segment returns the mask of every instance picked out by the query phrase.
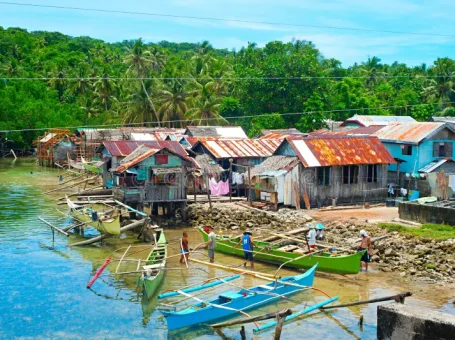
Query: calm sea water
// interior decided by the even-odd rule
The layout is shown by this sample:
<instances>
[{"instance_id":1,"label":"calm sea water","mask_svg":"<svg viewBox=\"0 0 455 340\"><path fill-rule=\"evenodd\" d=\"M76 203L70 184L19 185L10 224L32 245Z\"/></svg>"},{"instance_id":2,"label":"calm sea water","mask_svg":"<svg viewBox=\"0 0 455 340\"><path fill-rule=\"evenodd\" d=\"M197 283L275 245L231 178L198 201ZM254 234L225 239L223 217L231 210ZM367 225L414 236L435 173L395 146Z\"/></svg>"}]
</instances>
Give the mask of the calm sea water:
<instances>
[{"instance_id":1,"label":"calm sea water","mask_svg":"<svg viewBox=\"0 0 455 340\"><path fill-rule=\"evenodd\" d=\"M93 246L81 248L69 248L69 244L81 239L81 235L71 235L69 239L57 233L53 243L51 230L36 218L40 215L61 226L70 223L56 211L56 200L61 194L45 196L43 192L57 186L58 170L37 167L33 160L19 160L13 164L9 159L0 162L0 338L61 339L221 339L220 335L205 326L168 334L165 322L159 312L155 310L156 300L144 301L141 293L137 290L135 275L116 277L112 274L116 267L110 267L89 291L86 284L95 271L114 250L132 242L138 242L131 234L127 239L111 238L105 246ZM281 339L295 339L304 335L317 339L376 339L376 306L370 305L316 314L285 326ZM343 302L377 297L401 291L404 287L395 289L393 281L388 283L386 278L359 275L356 279L330 276L317 277L315 285L332 295L338 295ZM169 260L168 266L177 270L168 270L162 289L175 289L227 273L220 270L192 265L190 270L182 269L176 257ZM325 298L318 292L305 292L292 297L290 301L277 303L250 313L254 315L289 307L296 311ZM169 242L169 255L179 250L176 241L181 234L181 230L167 230L166 235ZM449 303L436 305L431 302L415 299L410 302L454 313ZM252 336L253 325L247 325L247 338L268 339L272 338L273 330ZM217 262L233 265L242 263L238 259L216 254ZM239 327L223 329L224 336L240 340ZM236 285L250 286L261 283L247 277L235 281ZM203 241L196 231L190 231L190 242L193 246ZM258 269L273 273L277 268L258 264ZM207 293L209 298L228 288L224 287ZM357 325L360 315L364 316L365 323L362 329ZM283 271L282 275L294 273Z\"/></svg>"}]
</instances>

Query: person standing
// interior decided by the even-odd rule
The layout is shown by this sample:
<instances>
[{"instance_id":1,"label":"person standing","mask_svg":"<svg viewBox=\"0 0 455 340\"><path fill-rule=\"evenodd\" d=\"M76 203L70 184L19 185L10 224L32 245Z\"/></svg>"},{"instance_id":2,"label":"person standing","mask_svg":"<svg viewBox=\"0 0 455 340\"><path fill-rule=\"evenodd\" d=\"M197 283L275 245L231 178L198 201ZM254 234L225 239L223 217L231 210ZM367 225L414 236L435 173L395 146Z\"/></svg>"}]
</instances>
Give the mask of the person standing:
<instances>
[{"instance_id":1,"label":"person standing","mask_svg":"<svg viewBox=\"0 0 455 340\"><path fill-rule=\"evenodd\" d=\"M372 245L371 240L369 236L365 230L360 230L360 234L362 238L361 242L357 249L358 253L359 252L365 251L360 261L361 261L361 271L364 265L365 267L365 271L368 271L368 263L370 262L370 258Z\"/></svg>"},{"instance_id":2,"label":"person standing","mask_svg":"<svg viewBox=\"0 0 455 340\"><path fill-rule=\"evenodd\" d=\"M316 227L316 240L319 241L323 241L325 237L323 229L324 229L324 227L323 225L319 223Z\"/></svg>"},{"instance_id":3,"label":"person standing","mask_svg":"<svg viewBox=\"0 0 455 340\"><path fill-rule=\"evenodd\" d=\"M207 228L209 232L208 235L209 241L204 244L204 247L208 247L208 256L210 259L210 263L214 263L214 255L216 247L216 235L214 231L213 232L214 228L215 227L208 225L204 228Z\"/></svg>"},{"instance_id":4,"label":"person standing","mask_svg":"<svg viewBox=\"0 0 455 340\"><path fill-rule=\"evenodd\" d=\"M249 232L244 232L243 236L239 241L234 248L237 248L240 243L242 243L242 247L243 247L245 261L244 265L246 268L246 264L248 260L249 262L250 260L251 268L254 269L254 259L253 255L254 247L255 245L252 236L253 235Z\"/></svg>"},{"instance_id":5,"label":"person standing","mask_svg":"<svg viewBox=\"0 0 455 340\"><path fill-rule=\"evenodd\" d=\"M189 251L189 247L188 236L187 232L183 232L183 236L181 240L181 254L180 263L185 263L188 261Z\"/></svg>"},{"instance_id":6,"label":"person standing","mask_svg":"<svg viewBox=\"0 0 455 340\"><path fill-rule=\"evenodd\" d=\"M310 223L309 228L310 229L307 236L308 240L308 244L310 249L310 252L314 249L316 248L316 232L315 227L312 223L311 225Z\"/></svg>"}]
</instances>

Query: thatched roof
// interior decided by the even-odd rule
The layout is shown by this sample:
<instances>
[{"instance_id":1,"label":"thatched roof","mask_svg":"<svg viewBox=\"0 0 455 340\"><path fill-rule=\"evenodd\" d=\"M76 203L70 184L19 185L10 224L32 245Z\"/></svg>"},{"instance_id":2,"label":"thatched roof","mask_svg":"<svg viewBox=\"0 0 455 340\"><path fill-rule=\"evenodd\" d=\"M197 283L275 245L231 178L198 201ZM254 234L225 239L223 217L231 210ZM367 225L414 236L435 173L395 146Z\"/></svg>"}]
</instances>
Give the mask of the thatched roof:
<instances>
[{"instance_id":1,"label":"thatched roof","mask_svg":"<svg viewBox=\"0 0 455 340\"><path fill-rule=\"evenodd\" d=\"M290 156L286 156L276 155L268 158L263 162L256 167L252 168L250 172L252 177L260 175L264 173L270 173L277 172L283 170L291 170L294 164L296 164L299 162L298 157Z\"/></svg>"},{"instance_id":2,"label":"thatched roof","mask_svg":"<svg viewBox=\"0 0 455 340\"><path fill-rule=\"evenodd\" d=\"M222 167L213 160L209 155L205 154L201 155L198 155L195 157L196 161L200 166L201 168L202 174L219 174L225 171Z\"/></svg>"}]
</instances>

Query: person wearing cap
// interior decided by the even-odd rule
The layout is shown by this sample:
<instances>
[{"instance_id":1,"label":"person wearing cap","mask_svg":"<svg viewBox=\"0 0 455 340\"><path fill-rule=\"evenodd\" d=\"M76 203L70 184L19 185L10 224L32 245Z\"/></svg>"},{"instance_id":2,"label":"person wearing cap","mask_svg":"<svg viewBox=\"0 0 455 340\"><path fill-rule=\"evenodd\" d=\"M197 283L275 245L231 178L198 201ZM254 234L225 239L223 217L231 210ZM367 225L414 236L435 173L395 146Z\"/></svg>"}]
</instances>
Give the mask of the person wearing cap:
<instances>
[{"instance_id":1,"label":"person wearing cap","mask_svg":"<svg viewBox=\"0 0 455 340\"><path fill-rule=\"evenodd\" d=\"M308 240L308 244L311 250L316 248L316 232L315 227L314 225L310 223L308 226L309 227L309 231L307 235Z\"/></svg>"},{"instance_id":2,"label":"person wearing cap","mask_svg":"<svg viewBox=\"0 0 455 340\"><path fill-rule=\"evenodd\" d=\"M213 231L214 227L210 225L206 225L204 228L204 231L209 234L208 235L209 241L204 244L203 247L208 247L208 256L210 260L210 263L214 263L214 257L216 245L216 235Z\"/></svg>"},{"instance_id":3,"label":"person wearing cap","mask_svg":"<svg viewBox=\"0 0 455 340\"><path fill-rule=\"evenodd\" d=\"M247 231L243 233L243 236L239 241L233 249L237 248L240 243L242 243L244 254L245 259L244 266L246 267L247 260L248 261L250 261L251 267L253 270L254 268L254 260L253 253L255 244L254 244L251 232Z\"/></svg>"},{"instance_id":4,"label":"person wearing cap","mask_svg":"<svg viewBox=\"0 0 455 340\"><path fill-rule=\"evenodd\" d=\"M323 225L319 223L316 227L316 240L319 241L323 241L325 237L323 229L324 229L324 227Z\"/></svg>"},{"instance_id":5,"label":"person wearing cap","mask_svg":"<svg viewBox=\"0 0 455 340\"><path fill-rule=\"evenodd\" d=\"M360 230L360 234L362 238L361 242L357 249L358 252L366 251L365 252L362 256L361 261L361 271L362 269L364 264L365 268L365 271L368 271L368 264L370 261L371 248L372 246L371 240L369 236L365 230Z\"/></svg>"}]
</instances>

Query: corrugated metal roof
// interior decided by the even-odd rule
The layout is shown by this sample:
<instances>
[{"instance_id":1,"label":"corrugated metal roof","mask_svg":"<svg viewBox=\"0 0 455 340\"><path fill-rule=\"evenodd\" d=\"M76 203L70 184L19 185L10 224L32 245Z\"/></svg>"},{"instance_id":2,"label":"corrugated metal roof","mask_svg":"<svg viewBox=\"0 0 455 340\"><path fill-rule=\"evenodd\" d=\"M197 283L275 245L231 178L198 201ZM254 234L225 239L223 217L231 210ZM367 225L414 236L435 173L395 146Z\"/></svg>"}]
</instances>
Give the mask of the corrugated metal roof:
<instances>
[{"instance_id":1,"label":"corrugated metal roof","mask_svg":"<svg viewBox=\"0 0 455 340\"><path fill-rule=\"evenodd\" d=\"M188 157L188 153L186 151L180 143L176 141L125 141L104 141L103 144L111 155L117 157L123 157L127 156L133 152L137 147L141 145L145 145L151 148L159 149L162 148L166 148L170 150L183 157Z\"/></svg>"},{"instance_id":2,"label":"corrugated metal roof","mask_svg":"<svg viewBox=\"0 0 455 340\"><path fill-rule=\"evenodd\" d=\"M241 126L190 126L186 128L185 134L191 137L212 137L233 138L238 138L247 139L248 137Z\"/></svg>"},{"instance_id":3,"label":"corrugated metal roof","mask_svg":"<svg viewBox=\"0 0 455 340\"><path fill-rule=\"evenodd\" d=\"M423 123L418 122L414 123L399 123L391 124L386 126L371 135L378 137L381 141L401 142L405 142L417 144L423 140L429 137L445 126L449 127L444 123L423 122Z\"/></svg>"},{"instance_id":4,"label":"corrugated metal roof","mask_svg":"<svg viewBox=\"0 0 455 340\"><path fill-rule=\"evenodd\" d=\"M397 163L378 138L372 137L357 137L334 135L322 138L316 137L310 137L298 139L294 138L287 138L285 143L289 143L299 159L305 167L335 166L346 165L377 164L388 164Z\"/></svg>"},{"instance_id":5,"label":"corrugated metal roof","mask_svg":"<svg viewBox=\"0 0 455 340\"><path fill-rule=\"evenodd\" d=\"M263 135L258 139L277 139L281 140L286 139L284 138L291 136L287 134L283 134L276 132L272 133L274 132Z\"/></svg>"},{"instance_id":6,"label":"corrugated metal roof","mask_svg":"<svg viewBox=\"0 0 455 340\"><path fill-rule=\"evenodd\" d=\"M47 142L56 136L58 134L52 133L48 133L45 137L39 140L39 142L43 143Z\"/></svg>"},{"instance_id":7,"label":"corrugated metal roof","mask_svg":"<svg viewBox=\"0 0 455 340\"><path fill-rule=\"evenodd\" d=\"M449 158L445 158L443 159L437 160L430 163L418 170L418 172L426 173L430 173L432 172L445 163L449 161L453 162L453 160Z\"/></svg>"},{"instance_id":8,"label":"corrugated metal roof","mask_svg":"<svg viewBox=\"0 0 455 340\"><path fill-rule=\"evenodd\" d=\"M269 139L241 139L231 140L220 139L218 140L213 140L199 141L216 159L227 158L242 158L265 157L270 157L281 143L281 140Z\"/></svg>"},{"instance_id":9,"label":"corrugated metal roof","mask_svg":"<svg viewBox=\"0 0 455 340\"><path fill-rule=\"evenodd\" d=\"M388 116L366 115L354 115L354 116L344 121L340 126L344 126L349 123L357 123L365 127L373 125L387 125L393 123L412 123L417 121L409 116Z\"/></svg>"},{"instance_id":10,"label":"corrugated metal roof","mask_svg":"<svg viewBox=\"0 0 455 340\"><path fill-rule=\"evenodd\" d=\"M273 155L265 160L260 164L253 168L251 170L250 174L252 178L255 176L268 174L271 176L272 173L278 174L277 173L283 174L291 170L294 166L298 164L298 158L293 156Z\"/></svg>"},{"instance_id":11,"label":"corrugated metal roof","mask_svg":"<svg viewBox=\"0 0 455 340\"><path fill-rule=\"evenodd\" d=\"M148 133L131 133L131 140L136 141L147 141L158 140L158 138L154 135L156 134Z\"/></svg>"},{"instance_id":12,"label":"corrugated metal roof","mask_svg":"<svg viewBox=\"0 0 455 340\"><path fill-rule=\"evenodd\" d=\"M113 170L113 172L120 173L122 173L131 167L137 164L151 156L162 150L163 149L152 149L142 145L129 156L135 155L136 156L131 159L125 158L123 162L118 167Z\"/></svg>"}]
</instances>

